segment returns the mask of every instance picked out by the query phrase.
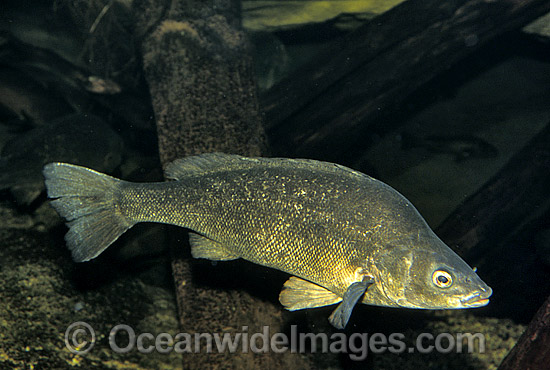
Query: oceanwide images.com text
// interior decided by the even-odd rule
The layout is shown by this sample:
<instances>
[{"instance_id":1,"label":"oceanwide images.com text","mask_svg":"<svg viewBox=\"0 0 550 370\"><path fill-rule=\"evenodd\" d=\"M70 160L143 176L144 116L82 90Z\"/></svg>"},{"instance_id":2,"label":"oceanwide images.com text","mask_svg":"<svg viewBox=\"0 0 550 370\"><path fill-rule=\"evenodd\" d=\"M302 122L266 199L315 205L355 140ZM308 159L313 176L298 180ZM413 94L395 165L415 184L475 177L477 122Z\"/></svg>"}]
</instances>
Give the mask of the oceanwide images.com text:
<instances>
[{"instance_id":1,"label":"oceanwide images.com text","mask_svg":"<svg viewBox=\"0 0 550 370\"><path fill-rule=\"evenodd\" d=\"M292 325L289 333L271 333L269 326L263 326L262 332L249 332L248 326L243 326L241 332L233 333L178 333L174 335L167 333L154 334L150 333L137 333L130 325L120 324L113 327L108 334L109 348L118 353L127 353L133 351L148 353L155 351L159 353L205 353L240 352L265 353L269 352L282 353L289 351L293 353L341 353L348 354L351 360L358 361L364 360L370 352L377 354L387 352L396 354L408 352L431 353L435 351L440 353L485 352L485 336L480 333L422 333L409 341L403 333L384 334L380 333L304 333L298 332L296 325ZM68 327L65 333L65 344L72 353L84 354L92 350L96 342L96 331L86 322L75 322Z\"/></svg>"}]
</instances>

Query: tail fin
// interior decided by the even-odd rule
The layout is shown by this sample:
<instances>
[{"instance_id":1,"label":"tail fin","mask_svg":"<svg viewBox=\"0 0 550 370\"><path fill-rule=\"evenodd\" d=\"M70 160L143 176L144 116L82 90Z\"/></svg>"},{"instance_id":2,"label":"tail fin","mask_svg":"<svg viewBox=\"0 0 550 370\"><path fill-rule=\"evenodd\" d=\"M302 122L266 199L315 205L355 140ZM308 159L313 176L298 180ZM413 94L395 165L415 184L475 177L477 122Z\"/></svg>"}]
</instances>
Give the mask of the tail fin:
<instances>
[{"instance_id":1,"label":"tail fin","mask_svg":"<svg viewBox=\"0 0 550 370\"><path fill-rule=\"evenodd\" d=\"M66 235L65 239L75 261L80 262L87 261L96 257L101 253L121 235L134 224L116 211L116 197L122 181L87 168L63 163L50 163L44 167L43 172L49 198L56 198L51 203L58 213L68 221L67 225L70 229Z\"/></svg>"}]
</instances>

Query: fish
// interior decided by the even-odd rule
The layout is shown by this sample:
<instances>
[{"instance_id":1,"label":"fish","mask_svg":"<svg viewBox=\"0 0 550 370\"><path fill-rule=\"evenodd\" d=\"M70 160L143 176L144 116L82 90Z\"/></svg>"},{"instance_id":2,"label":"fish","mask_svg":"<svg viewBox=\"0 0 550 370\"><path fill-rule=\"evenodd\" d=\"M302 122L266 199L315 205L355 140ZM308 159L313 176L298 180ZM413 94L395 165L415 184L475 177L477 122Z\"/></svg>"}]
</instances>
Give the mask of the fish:
<instances>
[{"instance_id":1,"label":"fish","mask_svg":"<svg viewBox=\"0 0 550 370\"><path fill-rule=\"evenodd\" d=\"M122 139L107 123L98 117L92 115L76 114L69 114L18 135L6 143L2 150L0 158L0 190L9 189L18 204L22 206L29 206L45 191L42 173L42 169L45 164L55 161L71 161L80 165L92 166L104 171L112 171L120 164L122 157Z\"/></svg>"},{"instance_id":2,"label":"fish","mask_svg":"<svg viewBox=\"0 0 550 370\"><path fill-rule=\"evenodd\" d=\"M472 159L479 159L494 158L498 156L498 149L493 145L482 139L472 135L454 135L446 136L430 135L423 137L417 137L408 133L401 134L401 146L403 150L409 150L415 148L422 148L432 153L439 154L448 154L452 156L455 162L460 162Z\"/></svg>"},{"instance_id":3,"label":"fish","mask_svg":"<svg viewBox=\"0 0 550 370\"><path fill-rule=\"evenodd\" d=\"M165 177L173 181L145 183L128 182L82 167L64 163L49 163L43 169L48 196L57 212L67 220L68 230L65 239L75 262L89 261L99 255L123 233L138 222L154 222L176 225L190 230L191 256L216 261L226 261L241 258L260 265L283 271L291 275L284 284L278 300L290 311L339 304L328 319L335 328L344 329L357 302L370 305L423 309L451 309L480 307L488 304L492 291L464 261L437 237L411 203L390 186L367 175L337 164L307 159L245 157L233 154L209 153L175 160L165 167Z\"/></svg>"}]
</instances>

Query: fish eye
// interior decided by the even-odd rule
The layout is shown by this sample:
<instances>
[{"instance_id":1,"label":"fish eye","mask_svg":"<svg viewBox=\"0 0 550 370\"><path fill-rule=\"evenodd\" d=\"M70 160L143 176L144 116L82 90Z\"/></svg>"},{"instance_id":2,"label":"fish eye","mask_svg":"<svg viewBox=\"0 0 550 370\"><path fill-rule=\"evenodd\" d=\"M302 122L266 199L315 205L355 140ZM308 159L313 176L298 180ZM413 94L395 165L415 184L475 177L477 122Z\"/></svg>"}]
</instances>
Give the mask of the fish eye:
<instances>
[{"instance_id":1,"label":"fish eye","mask_svg":"<svg viewBox=\"0 0 550 370\"><path fill-rule=\"evenodd\" d=\"M436 270L432 275L432 280L435 285L440 288L447 288L451 286L452 284L452 278L450 273L444 270Z\"/></svg>"}]
</instances>

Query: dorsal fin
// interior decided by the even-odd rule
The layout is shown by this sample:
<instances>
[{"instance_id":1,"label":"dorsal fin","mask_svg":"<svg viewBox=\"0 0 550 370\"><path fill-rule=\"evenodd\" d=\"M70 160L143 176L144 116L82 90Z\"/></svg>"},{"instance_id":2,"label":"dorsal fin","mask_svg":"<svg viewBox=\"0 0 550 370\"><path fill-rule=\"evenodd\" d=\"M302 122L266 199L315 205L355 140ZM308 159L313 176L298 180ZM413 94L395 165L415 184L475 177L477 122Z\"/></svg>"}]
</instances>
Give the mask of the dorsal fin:
<instances>
[{"instance_id":1,"label":"dorsal fin","mask_svg":"<svg viewBox=\"0 0 550 370\"><path fill-rule=\"evenodd\" d=\"M183 177L195 175L213 171L222 168L226 168L231 162L236 162L242 157L238 155L221 153L207 153L204 154L177 159L167 165L165 171L166 178L176 180L180 179Z\"/></svg>"},{"instance_id":2,"label":"dorsal fin","mask_svg":"<svg viewBox=\"0 0 550 370\"><path fill-rule=\"evenodd\" d=\"M285 164L290 165L291 163L293 169L306 169L320 172L352 175L367 178L365 179L373 180L370 176L337 164L309 159L272 158L256 157L246 157L234 154L216 153L207 153L204 154L177 159L166 166L165 175L167 179L179 180L185 177L215 172L222 170L226 171L233 169L244 169L261 166L270 167L281 167Z\"/></svg>"}]
</instances>

